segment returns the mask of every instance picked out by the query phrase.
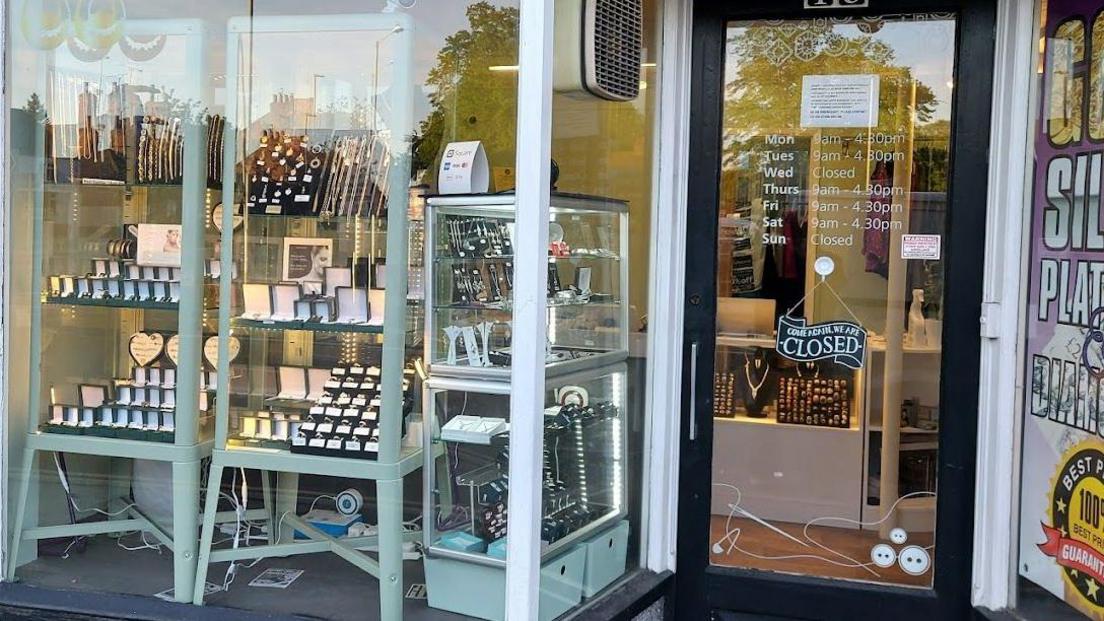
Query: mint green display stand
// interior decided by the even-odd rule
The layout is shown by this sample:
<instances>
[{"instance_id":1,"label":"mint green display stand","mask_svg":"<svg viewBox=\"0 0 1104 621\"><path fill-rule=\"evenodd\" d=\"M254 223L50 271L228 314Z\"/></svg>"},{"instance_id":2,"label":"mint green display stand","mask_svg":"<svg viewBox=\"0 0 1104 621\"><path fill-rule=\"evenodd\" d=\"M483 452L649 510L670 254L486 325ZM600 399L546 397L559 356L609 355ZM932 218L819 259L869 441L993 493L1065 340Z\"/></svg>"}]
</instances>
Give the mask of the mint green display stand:
<instances>
[{"instance_id":1,"label":"mint green display stand","mask_svg":"<svg viewBox=\"0 0 1104 621\"><path fill-rule=\"evenodd\" d=\"M39 431L44 388L42 378L42 299L37 293L44 284L44 247L44 173L45 141L44 128L39 128L35 140L31 286L33 291L30 324L29 388L26 437L12 444L22 444L22 458L16 472L19 479L5 578L13 581L22 555L29 556L23 545L49 538L61 538L140 531L150 534L173 553L173 588L177 601L190 601L195 573L200 487L200 463L212 450L212 441L201 438L197 390L178 390L174 416L175 430L171 442L159 442L152 433L129 438ZM177 361L177 387L198 387L201 364L204 267L204 232L203 209L206 180L204 160L205 126L187 120L184 126L184 155L181 206L182 277L178 312L179 355ZM77 454L109 458L108 506L102 510L121 512L110 520L46 526L38 526L37 490L32 494L40 455L53 453ZM128 499L132 460L139 459L172 463L172 525L157 524ZM200 20L133 20L126 23L127 35L175 35L185 39L185 62L196 79L196 97L203 91L197 80L206 75L204 36ZM97 306L147 311L155 305L121 301ZM58 299L44 303L70 305L69 301ZM160 306L159 313L173 310L169 304ZM230 519L228 515L215 515L214 519Z\"/></svg>"},{"instance_id":2,"label":"mint green display stand","mask_svg":"<svg viewBox=\"0 0 1104 621\"><path fill-rule=\"evenodd\" d=\"M235 191L236 135L239 74L238 59L243 40L251 37L314 32L371 32L380 36L395 53L390 66L388 145L391 154L387 222L387 288L382 331L380 434L378 459L372 460L293 453L286 449L242 446L228 442L230 421L229 382L220 380L216 411L215 442L205 502L193 601L202 605L209 563L331 552L378 580L380 600L379 618L388 621L401 620L403 605L403 542L421 539L421 532L403 533L403 477L422 467L422 449L404 448L401 443L403 410L402 379L406 348L408 253L408 199L412 77L410 72L413 36L411 20L404 13L280 16L230 19L228 26L226 97L227 139L224 144L223 205L235 205ZM305 474L375 481L377 493L378 537L335 538L315 528L296 515L298 475ZM230 549L211 549L223 471L229 468L258 469L266 482L272 472L279 473L275 501L263 519L268 525L268 544ZM230 378L229 339L232 329L232 270L222 270L220 284L218 376ZM222 265L234 264L234 243L222 243ZM224 209L222 231L229 236L234 229L233 209ZM370 547L379 550L376 559L363 551ZM307 539L294 539L293 531L306 535ZM365 327L352 327L349 331L364 332ZM301 326L291 330L312 330Z\"/></svg>"},{"instance_id":3,"label":"mint green display stand","mask_svg":"<svg viewBox=\"0 0 1104 621\"><path fill-rule=\"evenodd\" d=\"M427 585L432 585L427 590L428 602L431 607L491 621L505 621L505 567L501 565L487 565L454 558L426 556L424 562ZM581 602L585 568L586 552L583 546L574 546L562 555L543 564L540 573L539 621L550 621L569 611Z\"/></svg>"}]
</instances>

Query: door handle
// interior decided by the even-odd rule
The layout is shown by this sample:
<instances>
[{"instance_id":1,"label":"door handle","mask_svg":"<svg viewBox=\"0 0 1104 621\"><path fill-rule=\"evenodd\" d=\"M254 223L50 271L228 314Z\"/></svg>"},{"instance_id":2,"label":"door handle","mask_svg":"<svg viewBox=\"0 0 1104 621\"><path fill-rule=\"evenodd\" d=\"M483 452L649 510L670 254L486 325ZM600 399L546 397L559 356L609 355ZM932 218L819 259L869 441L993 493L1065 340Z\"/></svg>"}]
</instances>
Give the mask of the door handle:
<instances>
[{"instance_id":1,"label":"door handle","mask_svg":"<svg viewBox=\"0 0 1104 621\"><path fill-rule=\"evenodd\" d=\"M698 433L697 412L696 406L697 388L697 372L699 345L697 341L691 342L690 365L690 394L689 405L690 409L689 432L689 439L691 442L696 441Z\"/></svg>"}]
</instances>

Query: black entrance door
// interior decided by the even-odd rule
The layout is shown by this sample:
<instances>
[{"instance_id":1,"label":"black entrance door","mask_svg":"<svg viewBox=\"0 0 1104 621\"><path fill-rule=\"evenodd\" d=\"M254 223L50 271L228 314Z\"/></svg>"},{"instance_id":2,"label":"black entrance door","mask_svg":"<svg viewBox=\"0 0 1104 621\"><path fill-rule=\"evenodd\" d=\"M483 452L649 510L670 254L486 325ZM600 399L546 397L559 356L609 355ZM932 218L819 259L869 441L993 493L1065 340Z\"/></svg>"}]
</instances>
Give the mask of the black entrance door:
<instances>
[{"instance_id":1,"label":"black entrance door","mask_svg":"<svg viewBox=\"0 0 1104 621\"><path fill-rule=\"evenodd\" d=\"M958 619L969 614L979 338L995 2L780 0L743 3L698 2L695 10L687 258L683 430L676 604L679 619L704 619L714 610L814 619Z\"/></svg>"}]
</instances>

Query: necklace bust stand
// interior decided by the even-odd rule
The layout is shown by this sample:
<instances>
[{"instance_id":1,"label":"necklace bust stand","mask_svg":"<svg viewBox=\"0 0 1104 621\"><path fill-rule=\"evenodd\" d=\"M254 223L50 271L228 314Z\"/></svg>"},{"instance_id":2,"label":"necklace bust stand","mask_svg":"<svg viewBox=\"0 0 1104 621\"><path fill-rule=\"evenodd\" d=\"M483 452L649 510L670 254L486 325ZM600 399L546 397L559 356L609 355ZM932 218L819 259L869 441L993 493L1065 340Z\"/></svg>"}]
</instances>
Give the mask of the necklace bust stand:
<instances>
[{"instance_id":1,"label":"necklace bust stand","mask_svg":"<svg viewBox=\"0 0 1104 621\"><path fill-rule=\"evenodd\" d=\"M752 356L744 355L745 361L743 372L744 381L740 382L742 402L748 417L755 418L763 418L767 416L765 409L766 405L772 401L776 392L777 382L777 373L772 369L765 350L761 348L757 348Z\"/></svg>"}]
</instances>

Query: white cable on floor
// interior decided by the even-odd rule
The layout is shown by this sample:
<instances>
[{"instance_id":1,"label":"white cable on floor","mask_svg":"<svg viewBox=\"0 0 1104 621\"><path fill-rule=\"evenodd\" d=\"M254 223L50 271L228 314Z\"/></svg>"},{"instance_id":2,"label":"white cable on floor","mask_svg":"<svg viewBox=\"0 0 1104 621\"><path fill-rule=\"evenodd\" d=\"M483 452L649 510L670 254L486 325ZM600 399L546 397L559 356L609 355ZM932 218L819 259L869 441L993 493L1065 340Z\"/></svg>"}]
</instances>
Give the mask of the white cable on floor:
<instances>
[{"instance_id":1,"label":"white cable on floor","mask_svg":"<svg viewBox=\"0 0 1104 621\"><path fill-rule=\"evenodd\" d=\"M713 544L712 551L718 554L722 553L729 554L734 550L756 559L768 561L805 559L818 560L837 566L849 568L861 568L877 577L882 577L870 567L874 562L861 562L827 546L809 536L809 528L816 523L826 521L838 521L861 526L874 526L883 523L893 515L898 504L908 498L926 496L935 497L935 493L926 491L909 493L898 498L882 518L868 522L848 518L827 516L812 519L804 524L803 535L808 542L847 561L846 563L814 554L770 556L755 554L738 546L737 541L742 531L739 527L733 528L731 522L737 512L747 516L754 521L808 548L808 544L772 525L738 505L742 500L742 492L735 486L725 483L713 483L713 485L733 489L737 495L736 502L728 504L730 510L725 523L725 534ZM934 548L934 544L923 549ZM723 546L727 541L727 549Z\"/></svg>"}]
</instances>

